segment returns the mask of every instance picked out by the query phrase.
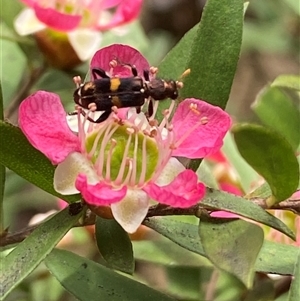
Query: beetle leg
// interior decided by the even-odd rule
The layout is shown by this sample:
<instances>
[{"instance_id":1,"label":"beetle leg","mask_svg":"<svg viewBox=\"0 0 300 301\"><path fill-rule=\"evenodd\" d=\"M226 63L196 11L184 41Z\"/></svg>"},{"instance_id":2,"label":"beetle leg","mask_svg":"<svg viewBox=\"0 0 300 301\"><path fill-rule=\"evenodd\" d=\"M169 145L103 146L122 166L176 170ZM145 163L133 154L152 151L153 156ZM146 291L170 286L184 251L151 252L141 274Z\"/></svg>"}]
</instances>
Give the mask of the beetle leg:
<instances>
[{"instance_id":1,"label":"beetle leg","mask_svg":"<svg viewBox=\"0 0 300 301\"><path fill-rule=\"evenodd\" d=\"M110 78L110 77L103 69L99 68L93 68L91 71L94 78L95 79L98 77L96 76L100 76L102 78Z\"/></svg>"},{"instance_id":2,"label":"beetle leg","mask_svg":"<svg viewBox=\"0 0 300 301\"><path fill-rule=\"evenodd\" d=\"M147 114L148 112L148 118L151 118L152 114L153 116L154 110L153 105L153 101L152 97L150 97L148 107Z\"/></svg>"},{"instance_id":3,"label":"beetle leg","mask_svg":"<svg viewBox=\"0 0 300 301\"><path fill-rule=\"evenodd\" d=\"M111 113L111 112L109 109L108 111L104 111L102 115L97 119L92 121L92 122L96 123L100 123L104 121L108 118Z\"/></svg>"},{"instance_id":4,"label":"beetle leg","mask_svg":"<svg viewBox=\"0 0 300 301\"><path fill-rule=\"evenodd\" d=\"M143 71L144 79L149 82L150 80L149 74L149 70L145 70Z\"/></svg>"},{"instance_id":5,"label":"beetle leg","mask_svg":"<svg viewBox=\"0 0 300 301\"><path fill-rule=\"evenodd\" d=\"M122 66L128 67L131 71L133 76L136 77L138 76L138 72L135 65L132 65L128 63L121 63Z\"/></svg>"}]
</instances>

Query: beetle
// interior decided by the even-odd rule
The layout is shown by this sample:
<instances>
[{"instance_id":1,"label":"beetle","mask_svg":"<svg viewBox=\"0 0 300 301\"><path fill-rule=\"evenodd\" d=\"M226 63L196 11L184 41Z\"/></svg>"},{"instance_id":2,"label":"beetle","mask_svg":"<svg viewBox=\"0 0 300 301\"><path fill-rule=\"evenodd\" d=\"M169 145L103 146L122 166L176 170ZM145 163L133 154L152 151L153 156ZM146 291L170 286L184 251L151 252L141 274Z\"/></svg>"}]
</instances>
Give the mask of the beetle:
<instances>
[{"instance_id":1,"label":"beetle","mask_svg":"<svg viewBox=\"0 0 300 301\"><path fill-rule=\"evenodd\" d=\"M97 68L93 68L91 71L95 80L81 84L77 83L77 88L73 94L74 102L81 107L93 111L104 111L102 115L97 119L95 120L88 118L91 122L100 123L107 119L110 114L113 107L121 108L132 107L136 107L138 113L141 111L141 106L143 106L146 100L150 99L147 112L147 117L151 117L153 114L153 105L152 100L159 101L169 98L174 100L178 98L178 89L183 87L182 82L157 78L150 79L149 70L144 70L143 74L145 78L139 76L136 67L128 64L121 64L130 67L133 76L124 78L116 77L110 77L103 69Z\"/></svg>"}]
</instances>

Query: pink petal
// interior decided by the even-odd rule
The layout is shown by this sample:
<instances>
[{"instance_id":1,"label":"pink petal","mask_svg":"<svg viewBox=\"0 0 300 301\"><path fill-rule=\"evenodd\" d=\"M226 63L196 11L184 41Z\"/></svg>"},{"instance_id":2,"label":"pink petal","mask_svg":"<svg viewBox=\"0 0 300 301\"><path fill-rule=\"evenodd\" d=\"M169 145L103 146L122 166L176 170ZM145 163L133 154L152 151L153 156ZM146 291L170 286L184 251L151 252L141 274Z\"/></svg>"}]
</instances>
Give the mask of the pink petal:
<instances>
[{"instance_id":1,"label":"pink petal","mask_svg":"<svg viewBox=\"0 0 300 301\"><path fill-rule=\"evenodd\" d=\"M210 215L211 217L226 218L242 218L238 215L230 212L222 211L213 211L215 212L211 212Z\"/></svg>"},{"instance_id":2,"label":"pink petal","mask_svg":"<svg viewBox=\"0 0 300 301\"><path fill-rule=\"evenodd\" d=\"M107 9L113 7L117 5L124 0L103 0L103 2L101 4L103 8L103 9Z\"/></svg>"},{"instance_id":3,"label":"pink petal","mask_svg":"<svg viewBox=\"0 0 300 301\"><path fill-rule=\"evenodd\" d=\"M117 7L117 9L113 17L108 24L102 25L100 25L97 27L101 30L106 30L129 22L137 18L141 10L142 2L142 0L123 0Z\"/></svg>"},{"instance_id":4,"label":"pink petal","mask_svg":"<svg viewBox=\"0 0 300 301\"><path fill-rule=\"evenodd\" d=\"M60 100L58 95L44 91L39 91L25 99L21 104L19 108L19 124L23 132L31 144L49 158L53 164L57 164L63 161L68 155L70 153L79 149L78 138L70 130L66 121L66 114Z\"/></svg>"},{"instance_id":5,"label":"pink petal","mask_svg":"<svg viewBox=\"0 0 300 301\"><path fill-rule=\"evenodd\" d=\"M133 48L129 46L120 44L113 44L103 48L96 52L91 61L90 68L100 68L106 71L106 72L110 72L110 68L109 64L112 60L117 58L120 62L126 64L135 65L137 69L140 76L143 76L143 70L149 70L150 67L149 64L145 58L140 52ZM133 75L129 67L123 66L118 66L115 68L113 68L113 76L128 77Z\"/></svg>"},{"instance_id":6,"label":"pink petal","mask_svg":"<svg viewBox=\"0 0 300 301\"><path fill-rule=\"evenodd\" d=\"M233 184L224 182L219 184L221 185L220 186L221 190L228 192L235 195L242 196L243 194L240 188Z\"/></svg>"},{"instance_id":7,"label":"pink petal","mask_svg":"<svg viewBox=\"0 0 300 301\"><path fill-rule=\"evenodd\" d=\"M21 0L21 2L22 2L29 6L33 7L35 5L36 1L37 0Z\"/></svg>"},{"instance_id":8,"label":"pink petal","mask_svg":"<svg viewBox=\"0 0 300 301\"><path fill-rule=\"evenodd\" d=\"M183 140L178 147L172 152L172 156L181 156L193 159L194 158L202 158L218 151L222 145L224 137L231 125L231 119L229 115L219 107L210 104L204 101L192 98L186 99L180 103L175 113L172 121L173 125L173 129L176 136L176 140L179 141L183 136ZM197 104L197 109L195 110L191 109L191 104ZM207 117L207 122L204 121ZM203 118L203 123L200 122Z\"/></svg>"},{"instance_id":9,"label":"pink petal","mask_svg":"<svg viewBox=\"0 0 300 301\"><path fill-rule=\"evenodd\" d=\"M228 161L224 154L220 151L219 151L215 153L206 157L207 160L217 163L227 163Z\"/></svg>"},{"instance_id":10,"label":"pink petal","mask_svg":"<svg viewBox=\"0 0 300 301\"><path fill-rule=\"evenodd\" d=\"M34 8L36 16L40 21L44 23L48 26L56 30L61 31L69 31L75 29L79 24L83 16L79 15L74 15L64 14L52 8L45 8L37 4L35 4L33 8Z\"/></svg>"},{"instance_id":11,"label":"pink petal","mask_svg":"<svg viewBox=\"0 0 300 301\"><path fill-rule=\"evenodd\" d=\"M76 180L75 187L81 192L82 196L87 203L92 205L101 206L106 206L120 201L126 196L127 188L128 187L124 186L118 190L113 189L111 185L105 184L104 182L100 182L94 185L87 184L87 177L83 174L79 174Z\"/></svg>"},{"instance_id":12,"label":"pink petal","mask_svg":"<svg viewBox=\"0 0 300 301\"><path fill-rule=\"evenodd\" d=\"M204 197L205 193L205 187L202 183L198 183L198 178L196 174L191 170L185 170L178 175L171 183L165 186L159 186L154 183L147 185L143 190L148 193L151 198L163 204L169 205L173 207L186 208L196 204Z\"/></svg>"}]
</instances>

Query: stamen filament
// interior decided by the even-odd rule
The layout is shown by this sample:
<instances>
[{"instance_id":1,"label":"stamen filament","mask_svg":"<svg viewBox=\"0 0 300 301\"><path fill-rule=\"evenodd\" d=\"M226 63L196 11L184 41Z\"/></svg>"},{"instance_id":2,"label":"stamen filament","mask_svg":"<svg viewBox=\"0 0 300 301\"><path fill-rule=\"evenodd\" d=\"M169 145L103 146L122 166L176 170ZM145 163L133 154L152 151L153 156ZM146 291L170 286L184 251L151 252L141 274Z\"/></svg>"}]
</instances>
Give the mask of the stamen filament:
<instances>
[{"instance_id":1,"label":"stamen filament","mask_svg":"<svg viewBox=\"0 0 300 301\"><path fill-rule=\"evenodd\" d=\"M149 102L152 101L154 102L153 109L153 114L149 119L149 120L153 120L157 112L158 107L159 105L159 101L155 101L150 99Z\"/></svg>"},{"instance_id":2,"label":"stamen filament","mask_svg":"<svg viewBox=\"0 0 300 301\"><path fill-rule=\"evenodd\" d=\"M138 184L140 186L144 184L145 180L147 164L147 153L146 144L147 140L146 136L143 137L142 154L142 165L140 178Z\"/></svg>"},{"instance_id":3,"label":"stamen filament","mask_svg":"<svg viewBox=\"0 0 300 301\"><path fill-rule=\"evenodd\" d=\"M116 131L118 127L114 124L110 124L108 128L106 130L104 136L102 140L100 151L99 151L97 159L94 166L95 166L98 175L101 176L103 172L102 172L104 164L105 156L105 149L114 132ZM113 128L113 129L110 128L114 127Z\"/></svg>"},{"instance_id":4,"label":"stamen filament","mask_svg":"<svg viewBox=\"0 0 300 301\"><path fill-rule=\"evenodd\" d=\"M111 143L109 151L107 155L106 165L105 178L106 181L109 181L111 176L111 164L112 154L115 147L117 143L118 142L114 139L111 139Z\"/></svg>"},{"instance_id":5,"label":"stamen filament","mask_svg":"<svg viewBox=\"0 0 300 301\"><path fill-rule=\"evenodd\" d=\"M207 117L204 117L202 118L196 123L185 132L183 136L178 139L174 145L175 148L179 147L179 146L194 130L200 126L198 125L202 125L208 123L207 122ZM205 123L203 122L203 118L206 118L206 119Z\"/></svg>"},{"instance_id":6,"label":"stamen filament","mask_svg":"<svg viewBox=\"0 0 300 301\"><path fill-rule=\"evenodd\" d=\"M128 166L128 172L126 177L124 181L123 180L123 185L127 185L132 175L133 168L132 159L130 158L129 157L127 162Z\"/></svg>"},{"instance_id":7,"label":"stamen filament","mask_svg":"<svg viewBox=\"0 0 300 301\"><path fill-rule=\"evenodd\" d=\"M128 131L129 136L128 138L124 152L122 161L120 167L118 175L114 182L115 182L116 185L120 185L122 182L122 181L124 174L126 165L128 158L129 148L131 143L132 137L132 132Z\"/></svg>"},{"instance_id":8,"label":"stamen filament","mask_svg":"<svg viewBox=\"0 0 300 301\"><path fill-rule=\"evenodd\" d=\"M106 129L104 125L100 130L99 128L99 132L98 132L93 144L93 146L89 153L87 155L89 159L92 158L96 150L96 149L98 146L99 141L103 133Z\"/></svg>"},{"instance_id":9,"label":"stamen filament","mask_svg":"<svg viewBox=\"0 0 300 301\"><path fill-rule=\"evenodd\" d=\"M132 172L130 180L130 185L133 186L135 185L137 170L137 163L138 141L138 132L135 133L134 149L132 163Z\"/></svg>"}]
</instances>

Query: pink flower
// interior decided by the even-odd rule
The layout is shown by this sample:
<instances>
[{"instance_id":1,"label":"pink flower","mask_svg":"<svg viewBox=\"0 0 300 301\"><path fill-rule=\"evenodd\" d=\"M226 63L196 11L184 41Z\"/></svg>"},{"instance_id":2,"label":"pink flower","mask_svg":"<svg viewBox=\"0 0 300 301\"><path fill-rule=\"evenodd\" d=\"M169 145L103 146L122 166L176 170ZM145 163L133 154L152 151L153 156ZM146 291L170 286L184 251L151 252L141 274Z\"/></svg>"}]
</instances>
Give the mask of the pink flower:
<instances>
[{"instance_id":1,"label":"pink flower","mask_svg":"<svg viewBox=\"0 0 300 301\"><path fill-rule=\"evenodd\" d=\"M192 206L201 200L205 193L205 186L198 182L198 177L193 171L185 169L183 165L172 156L185 156L189 158L197 158L206 156L217 151L222 143L222 139L230 127L231 120L227 113L219 108L197 99L186 99L179 104L172 119L170 117L174 102L171 105L170 109L163 112L164 118L160 123L151 117L149 122L143 113L137 114L135 108L131 110L120 119L119 110L114 110L106 120L100 123L92 123L88 121L87 117L93 118L94 113L88 111L85 117L78 113L78 136L69 130L65 117L65 113L58 96L48 92L40 91L26 98L19 108L19 123L24 133L33 146L45 154L57 166L54 177L54 186L57 191L63 194L72 194L80 192L86 203L98 206L110 206L114 217L127 232L134 233L147 214L150 198L166 205L183 208ZM112 67L111 61L118 55L118 59L122 62L130 63L134 63L140 73L142 68L147 67L147 62L137 51L127 46L119 45L114 45L98 51L92 61L91 67L101 67L108 73L122 76L129 66L120 65ZM130 55L126 62L122 54L126 56L129 52L135 54L133 62Z\"/></svg>"},{"instance_id":2,"label":"pink flower","mask_svg":"<svg viewBox=\"0 0 300 301\"><path fill-rule=\"evenodd\" d=\"M68 0L62 1L56 0L52 1L36 0L22 0L28 7L21 12L15 20L15 29L21 35L26 35L34 33L47 28L60 32L59 36L56 32L55 38L64 37L61 33L65 34L76 53L79 58L83 61L91 57L94 52L98 49L101 41L101 32L130 22L137 18L141 10L142 0L76 0L78 1ZM53 34L50 30L47 35Z\"/></svg>"}]
</instances>

